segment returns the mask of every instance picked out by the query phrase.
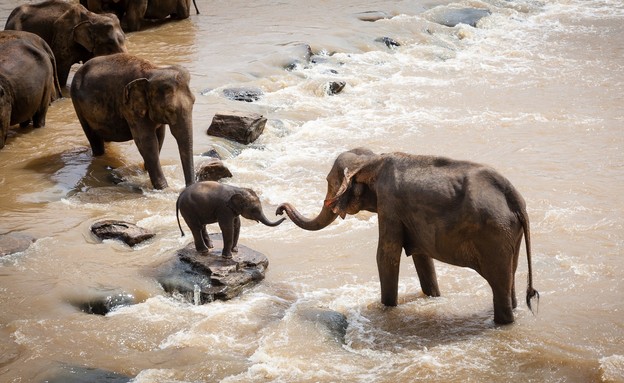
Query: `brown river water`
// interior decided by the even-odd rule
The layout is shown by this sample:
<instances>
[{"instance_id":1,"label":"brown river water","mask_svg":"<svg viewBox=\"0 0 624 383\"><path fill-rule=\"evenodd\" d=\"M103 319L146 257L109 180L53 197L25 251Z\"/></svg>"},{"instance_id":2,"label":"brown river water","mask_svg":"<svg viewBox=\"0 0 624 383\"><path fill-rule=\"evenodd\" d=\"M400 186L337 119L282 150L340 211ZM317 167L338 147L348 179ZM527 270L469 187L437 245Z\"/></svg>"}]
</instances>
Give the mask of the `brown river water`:
<instances>
[{"instance_id":1,"label":"brown river water","mask_svg":"<svg viewBox=\"0 0 624 383\"><path fill-rule=\"evenodd\" d=\"M378 153L394 151L441 155L490 164L511 180L526 199L532 230L534 284L542 296L535 316L523 302L527 265L523 246L517 277L519 303L513 326L494 325L491 290L475 271L436 262L442 298L424 297L411 260L402 257L398 308L384 308L380 303L376 265L377 217L367 212L345 218L318 232L305 232L288 221L274 229L243 219L240 243L266 254L271 262L264 281L234 300L197 306L164 293L150 273L193 239L180 236L175 219L175 200L185 184L174 139L168 132L161 158L170 187L154 192L133 142L108 144L106 155L94 160L68 97L52 103L44 129L13 129L0 156L0 233L28 233L39 239L28 250L0 259L0 382L42 382L49 371L64 365L103 369L131 376L139 382L624 382L624 3L620 0L565 0L283 1L197 0L201 14L126 35L129 51L158 64L181 64L190 70L196 101L194 109L195 163L200 164L202 153L215 146L234 176L224 182L257 190L269 218L279 203L289 201L310 217L319 211L326 191L325 177L338 153L362 145ZM249 147L205 135L214 113L231 110L262 113L269 119L264 134ZM90 224L103 219L122 219L156 231L156 238L133 249L114 241L99 242L89 233ZM141 303L116 309L105 316L84 314L69 303L99 292L120 289L132 294ZM450 28L432 22L438 11L449 8L475 7L492 11L474 27L460 25ZM336 340L325 327L301 314L311 307L343 313L348 323L344 343ZM221 90L241 86L261 89L265 95L253 104L227 100ZM306 43L318 57L313 65L302 62L288 72L283 68L297 58ZM384 12L393 18L368 23L357 17L367 11ZM20 0L0 0L0 26ZM328 97L325 86L330 81L346 81L343 93ZM375 39L388 36L402 44L392 50ZM119 185L110 181L111 167L127 180Z\"/></svg>"}]
</instances>

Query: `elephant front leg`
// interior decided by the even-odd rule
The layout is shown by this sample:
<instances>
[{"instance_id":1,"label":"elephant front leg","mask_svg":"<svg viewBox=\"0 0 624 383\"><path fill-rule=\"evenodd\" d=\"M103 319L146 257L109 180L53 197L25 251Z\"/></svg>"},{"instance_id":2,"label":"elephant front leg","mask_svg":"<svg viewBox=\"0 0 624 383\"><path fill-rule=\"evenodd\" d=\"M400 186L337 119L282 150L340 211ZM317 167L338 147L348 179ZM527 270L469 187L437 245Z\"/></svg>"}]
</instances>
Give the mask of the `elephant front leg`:
<instances>
[{"instance_id":1,"label":"elephant front leg","mask_svg":"<svg viewBox=\"0 0 624 383\"><path fill-rule=\"evenodd\" d=\"M397 306L400 258L402 249L402 241L401 234L392 229L391 225L385 224L380 219L379 228L379 240L377 252L377 263L381 287L381 302L386 306Z\"/></svg>"},{"instance_id":2,"label":"elephant front leg","mask_svg":"<svg viewBox=\"0 0 624 383\"><path fill-rule=\"evenodd\" d=\"M232 249L234 241L234 229L233 218L229 219L220 219L218 223L222 233L223 243L222 257L226 258L232 258Z\"/></svg>"},{"instance_id":3,"label":"elephant front leg","mask_svg":"<svg viewBox=\"0 0 624 383\"><path fill-rule=\"evenodd\" d=\"M424 255L416 255L415 253L412 257L418 276L423 293L432 297L439 297L440 295L434 263L431 257Z\"/></svg>"},{"instance_id":4,"label":"elephant front leg","mask_svg":"<svg viewBox=\"0 0 624 383\"><path fill-rule=\"evenodd\" d=\"M155 189L165 189L168 185L160 164L159 157L159 144L157 136L150 127L143 127L143 130L148 129L150 130L149 134L144 132L139 129L131 129L134 140L139 151L144 160L146 170L147 170L152 184Z\"/></svg>"},{"instance_id":5,"label":"elephant front leg","mask_svg":"<svg viewBox=\"0 0 624 383\"><path fill-rule=\"evenodd\" d=\"M238 252L238 246L237 246L239 238L241 222L239 216L236 216L233 221L233 235L232 252Z\"/></svg>"}]
</instances>

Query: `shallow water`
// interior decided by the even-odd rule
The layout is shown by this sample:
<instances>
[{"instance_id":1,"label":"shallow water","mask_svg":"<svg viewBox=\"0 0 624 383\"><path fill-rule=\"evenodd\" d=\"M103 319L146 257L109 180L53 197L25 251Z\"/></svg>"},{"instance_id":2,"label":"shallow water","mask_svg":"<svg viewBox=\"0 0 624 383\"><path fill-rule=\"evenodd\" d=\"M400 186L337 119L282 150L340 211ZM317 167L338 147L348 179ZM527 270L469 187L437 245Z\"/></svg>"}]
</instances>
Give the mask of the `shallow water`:
<instances>
[{"instance_id":1,"label":"shallow water","mask_svg":"<svg viewBox=\"0 0 624 383\"><path fill-rule=\"evenodd\" d=\"M381 306L375 259L377 218L368 212L346 218L319 232L305 232L288 221L275 229L244 220L240 242L267 255L271 262L264 282L236 299L197 307L166 295L149 274L192 239L180 236L175 219L175 200L184 183L175 141L168 132L161 158L170 188L154 192L133 142L110 144L104 157L93 159L68 97L53 103L44 129L14 129L0 156L0 233L27 232L39 239L27 251L0 259L0 380L8 382L42 381L51 369L64 364L98 368L135 376L137 382L370 382L480 382L485 381L624 382L624 258L624 133L624 4L618 0L364 2L360 0L317 2L266 0L250 5L242 1L197 1L202 14L127 35L129 51L159 64L178 64L189 68L196 100L194 115L196 165L202 162L200 154L215 146L234 176L226 182L255 189L270 218L278 203L289 201L310 217L319 211L326 191L325 177L338 152L363 145L377 152L401 151L441 155L487 163L509 178L525 197L531 221L534 280L541 297L537 316L527 310L520 293L515 325L500 327L493 324L490 288L476 272L436 262L442 298L424 298L411 261L403 257L398 308ZM263 136L246 147L204 134L215 112L229 110L259 112L269 119ZM89 233L90 224L106 218L133 221L158 233L152 241L133 249L116 242L95 240ZM141 303L116 310L104 317L80 313L69 303L114 288L134 294ZM481 8L492 11L473 28L465 25L448 28L432 22L440 6ZM345 315L349 324L343 345L326 328L302 315L309 308L329 309ZM224 99L222 89L241 86L260 88L265 94L257 103L242 103ZM393 18L370 22L359 20L360 13L382 11ZM344 92L328 97L325 86L330 81L346 81ZM526 260L522 249L517 278L519 291L524 291ZM0 25L19 1L0 0ZM302 44L309 44L316 56L314 65L301 61ZM393 50L375 39L388 36L402 44ZM110 181L111 167L128 181L116 186ZM299 64L287 72L284 67L298 60Z\"/></svg>"}]
</instances>

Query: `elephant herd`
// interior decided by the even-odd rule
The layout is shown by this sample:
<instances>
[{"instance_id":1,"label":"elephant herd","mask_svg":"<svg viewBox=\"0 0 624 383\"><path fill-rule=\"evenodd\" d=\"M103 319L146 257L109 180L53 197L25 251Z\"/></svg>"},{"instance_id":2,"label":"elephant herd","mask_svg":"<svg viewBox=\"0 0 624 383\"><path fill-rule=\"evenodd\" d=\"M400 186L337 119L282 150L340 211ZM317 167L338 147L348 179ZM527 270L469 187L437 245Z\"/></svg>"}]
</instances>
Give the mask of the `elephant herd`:
<instances>
[{"instance_id":1,"label":"elephant herd","mask_svg":"<svg viewBox=\"0 0 624 383\"><path fill-rule=\"evenodd\" d=\"M177 141L186 185L176 204L192 232L197 251L205 251L211 244L205 230L205 224L218 222L227 240L222 254L229 257L236 248L240 227L239 215L274 227L283 221L270 222L262 213L260 201L253 191L213 182L195 182L193 159L193 136L192 111L195 99L189 87L190 74L180 66L157 67L145 60L127 53L121 19L128 31L139 29L141 18L189 17L190 0L81 0L82 4L103 14L91 12L82 5L58 0L49 0L42 3L18 6L9 17L4 31L0 32L0 149L4 146L9 126L17 124L44 127L47 109L52 101L60 97L72 64L82 62L71 82L70 93L77 116L95 156L104 154L104 142L134 141L143 159L153 187L159 190L168 187L158 159L167 124ZM343 218L363 210L378 214L379 238L376 257L381 287L381 302L387 306L397 306L399 267L402 252L412 257L423 293L434 297L440 294L433 260L473 269L487 281L493 292L494 321L500 325L514 322L513 309L517 307L515 277L523 237L528 263L528 284L525 301L530 309L532 298L540 299L538 292L533 288L529 220L524 199L508 180L490 167L470 162L439 157L396 153L377 154L367 149L359 148L339 154L327 178L327 194L318 216L311 219L304 217L289 203L280 204L275 214L285 214L300 228L313 231L325 228L339 216Z\"/></svg>"}]
</instances>

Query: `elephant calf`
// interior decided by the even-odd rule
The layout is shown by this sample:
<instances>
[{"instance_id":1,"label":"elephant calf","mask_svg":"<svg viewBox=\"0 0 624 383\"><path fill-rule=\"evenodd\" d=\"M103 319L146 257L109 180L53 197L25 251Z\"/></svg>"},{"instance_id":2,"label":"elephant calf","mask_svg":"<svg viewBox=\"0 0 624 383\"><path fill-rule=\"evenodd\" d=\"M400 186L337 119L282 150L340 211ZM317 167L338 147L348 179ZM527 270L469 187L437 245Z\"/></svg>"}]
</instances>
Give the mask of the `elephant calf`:
<instances>
[{"instance_id":1,"label":"elephant calf","mask_svg":"<svg viewBox=\"0 0 624 383\"><path fill-rule=\"evenodd\" d=\"M25 126L32 122L35 128L44 127L48 108L52 100L56 99L59 94L60 90L56 76L54 58L49 47L42 39L35 35L27 32L0 31L0 149L4 147L10 126L17 124Z\"/></svg>"},{"instance_id":2,"label":"elephant calf","mask_svg":"<svg viewBox=\"0 0 624 383\"><path fill-rule=\"evenodd\" d=\"M177 200L176 207L176 215L182 236L184 236L180 223L178 211L180 212L193 234L195 247L198 252L204 252L213 247L205 227L205 225L218 222L223 237L224 247L221 255L225 258L232 258L232 252L238 252L237 246L240 230L240 215L248 219L258 221L270 227L277 226L283 222L284 218L274 222L269 221L263 213L261 203L256 193L252 189L241 188L212 181L204 181L193 184L182 191Z\"/></svg>"}]
</instances>

